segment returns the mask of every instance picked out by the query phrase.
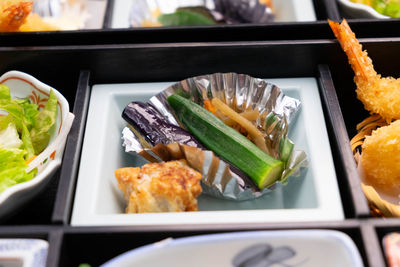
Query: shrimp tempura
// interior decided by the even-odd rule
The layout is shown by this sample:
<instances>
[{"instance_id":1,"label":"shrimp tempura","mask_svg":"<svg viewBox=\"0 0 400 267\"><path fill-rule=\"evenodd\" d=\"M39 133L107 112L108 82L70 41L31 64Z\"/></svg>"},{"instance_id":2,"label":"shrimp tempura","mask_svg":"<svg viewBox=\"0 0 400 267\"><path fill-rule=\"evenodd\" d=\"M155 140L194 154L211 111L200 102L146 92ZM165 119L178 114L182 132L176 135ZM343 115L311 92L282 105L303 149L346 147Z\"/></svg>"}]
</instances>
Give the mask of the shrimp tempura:
<instances>
[{"instance_id":1,"label":"shrimp tempura","mask_svg":"<svg viewBox=\"0 0 400 267\"><path fill-rule=\"evenodd\" d=\"M0 1L0 32L13 32L18 31L21 26L25 23L28 16L32 10L32 6L33 2L19 1L11 1L5 0L7 1Z\"/></svg>"},{"instance_id":2,"label":"shrimp tempura","mask_svg":"<svg viewBox=\"0 0 400 267\"><path fill-rule=\"evenodd\" d=\"M346 20L344 19L341 24L329 20L329 24L333 32L341 45L342 48L347 55L350 64L355 74L354 81L357 87L356 91L358 99L364 104L365 109L369 111L372 114L378 114L389 123L394 119L400 119L400 79L396 79L392 77L383 77L375 72L371 59L368 56L366 51L362 51L362 45L360 44L351 30Z\"/></svg>"},{"instance_id":3,"label":"shrimp tempura","mask_svg":"<svg viewBox=\"0 0 400 267\"><path fill-rule=\"evenodd\" d=\"M9 0L0 0L0 32L10 32L43 31L50 31L59 30L59 28L48 23L41 17L38 14L32 13L33 7L33 1Z\"/></svg>"}]
</instances>

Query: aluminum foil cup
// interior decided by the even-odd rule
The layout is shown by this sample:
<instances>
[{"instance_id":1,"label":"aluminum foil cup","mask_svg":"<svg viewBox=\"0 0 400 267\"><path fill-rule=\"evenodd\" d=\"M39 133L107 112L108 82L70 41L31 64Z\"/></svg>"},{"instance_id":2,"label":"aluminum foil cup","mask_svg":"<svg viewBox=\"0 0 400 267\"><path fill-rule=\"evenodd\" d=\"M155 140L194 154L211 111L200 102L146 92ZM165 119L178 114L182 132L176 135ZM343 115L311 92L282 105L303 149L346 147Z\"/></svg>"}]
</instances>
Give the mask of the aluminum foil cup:
<instances>
[{"instance_id":1,"label":"aluminum foil cup","mask_svg":"<svg viewBox=\"0 0 400 267\"><path fill-rule=\"evenodd\" d=\"M132 0L131 8L129 18L129 24L133 27L154 26L158 26L157 17L161 14L167 14L175 12L177 8L188 7L204 7L209 10L215 21L223 21L228 24L247 23L264 23L273 21L274 17L272 9L256 0L170 0L166 1L148 0Z\"/></svg>"},{"instance_id":2,"label":"aluminum foil cup","mask_svg":"<svg viewBox=\"0 0 400 267\"><path fill-rule=\"evenodd\" d=\"M299 100L287 96L276 86L263 80L243 74L229 73L216 73L186 79L173 85L151 98L148 103L152 105L172 124L185 128L174 113L167 101L167 97L175 93L183 95L202 106L206 99L218 98L236 111L241 112L248 110L258 110L260 115L255 122L257 128L263 132L269 154L278 159L282 156L282 140L286 140L290 122L294 119L301 105ZM202 173L203 192L219 198L243 201L256 198L273 191L276 187L287 183L289 177L297 175L301 167L307 167L307 159L305 151L293 150L285 162L285 168L279 180L271 187L260 190L247 175L219 158L211 151L194 148L172 142L168 144L159 144L153 147L136 131L131 127L126 127L122 132L123 144L126 152L141 156L150 161L161 161L185 158L189 165Z\"/></svg>"}]
</instances>

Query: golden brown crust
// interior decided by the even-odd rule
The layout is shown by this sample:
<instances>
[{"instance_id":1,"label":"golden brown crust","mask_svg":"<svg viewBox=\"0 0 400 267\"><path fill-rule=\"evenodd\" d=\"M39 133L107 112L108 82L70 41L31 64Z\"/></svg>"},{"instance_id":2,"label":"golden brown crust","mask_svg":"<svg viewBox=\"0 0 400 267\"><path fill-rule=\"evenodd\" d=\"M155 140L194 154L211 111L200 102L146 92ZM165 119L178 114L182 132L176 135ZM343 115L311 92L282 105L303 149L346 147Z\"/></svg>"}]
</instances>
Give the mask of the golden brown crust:
<instances>
[{"instance_id":1,"label":"golden brown crust","mask_svg":"<svg viewBox=\"0 0 400 267\"><path fill-rule=\"evenodd\" d=\"M201 174L189 167L181 161L169 161L171 162L153 163L146 164L140 168L122 168L115 171L115 175L118 181L120 187L128 203L126 211L128 213L161 212L197 211L197 197L202 191L200 183L201 178Z\"/></svg>"},{"instance_id":2,"label":"golden brown crust","mask_svg":"<svg viewBox=\"0 0 400 267\"><path fill-rule=\"evenodd\" d=\"M396 121L387 126L381 127L373 131L371 135L366 137L362 147L361 161L365 174L365 179L366 183L372 186L379 191L389 195L396 196L400 194L400 140L399 136L400 130L400 121Z\"/></svg>"},{"instance_id":3,"label":"golden brown crust","mask_svg":"<svg viewBox=\"0 0 400 267\"><path fill-rule=\"evenodd\" d=\"M10 0L0 3L0 32L13 32L18 31L21 26L25 23L28 16L32 10L33 2L19 1L18 2L14 1L8 1Z\"/></svg>"},{"instance_id":4,"label":"golden brown crust","mask_svg":"<svg viewBox=\"0 0 400 267\"><path fill-rule=\"evenodd\" d=\"M378 114L389 123L394 119L400 119L400 79L396 79L392 77L383 77L375 71L372 61L369 57L366 50L362 51L362 46L359 42L345 19L344 18L341 24L333 21L329 21L329 24L333 32L337 38L348 58L349 63L355 73L354 80L357 87L356 91L358 99L364 104L365 109L369 111L372 114Z\"/></svg>"},{"instance_id":5,"label":"golden brown crust","mask_svg":"<svg viewBox=\"0 0 400 267\"><path fill-rule=\"evenodd\" d=\"M59 28L50 24L45 22L42 17L37 14L32 13L33 5L33 1L19 0L0 0L0 32L16 32L20 31L24 32L29 31L50 31L59 30Z\"/></svg>"}]
</instances>

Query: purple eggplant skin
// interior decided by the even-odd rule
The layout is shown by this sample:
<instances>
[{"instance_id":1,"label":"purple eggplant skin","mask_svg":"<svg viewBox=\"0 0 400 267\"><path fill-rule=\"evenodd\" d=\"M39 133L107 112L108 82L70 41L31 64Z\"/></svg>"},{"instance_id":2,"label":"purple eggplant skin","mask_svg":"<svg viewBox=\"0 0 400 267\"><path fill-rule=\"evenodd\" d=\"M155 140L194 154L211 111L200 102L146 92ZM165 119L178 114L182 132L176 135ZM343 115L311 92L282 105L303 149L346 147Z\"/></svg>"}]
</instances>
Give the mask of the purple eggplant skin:
<instances>
[{"instance_id":1,"label":"purple eggplant skin","mask_svg":"<svg viewBox=\"0 0 400 267\"><path fill-rule=\"evenodd\" d=\"M132 126L153 146L160 143L165 145L176 142L187 145L205 149L205 148L197 139L184 129L171 123L150 104L141 102L132 102L126 106L122 113L122 118Z\"/></svg>"}]
</instances>

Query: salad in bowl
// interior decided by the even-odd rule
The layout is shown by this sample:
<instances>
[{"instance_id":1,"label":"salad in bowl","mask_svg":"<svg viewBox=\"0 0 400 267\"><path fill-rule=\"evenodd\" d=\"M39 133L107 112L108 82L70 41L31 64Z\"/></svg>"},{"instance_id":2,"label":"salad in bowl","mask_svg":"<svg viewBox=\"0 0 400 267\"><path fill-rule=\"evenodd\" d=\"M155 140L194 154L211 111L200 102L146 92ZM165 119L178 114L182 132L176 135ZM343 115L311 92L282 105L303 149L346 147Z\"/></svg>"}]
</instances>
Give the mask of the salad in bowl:
<instances>
[{"instance_id":1,"label":"salad in bowl","mask_svg":"<svg viewBox=\"0 0 400 267\"><path fill-rule=\"evenodd\" d=\"M398 18L400 17L400 0L338 0L341 7L345 12L347 14L354 18L375 18L379 19Z\"/></svg>"},{"instance_id":2,"label":"salad in bowl","mask_svg":"<svg viewBox=\"0 0 400 267\"><path fill-rule=\"evenodd\" d=\"M69 110L68 101L56 90L25 73L17 71L10 71L0 76L0 218L20 206L32 198L43 189L61 163L63 151L68 133L71 127L74 116Z\"/></svg>"}]
</instances>

